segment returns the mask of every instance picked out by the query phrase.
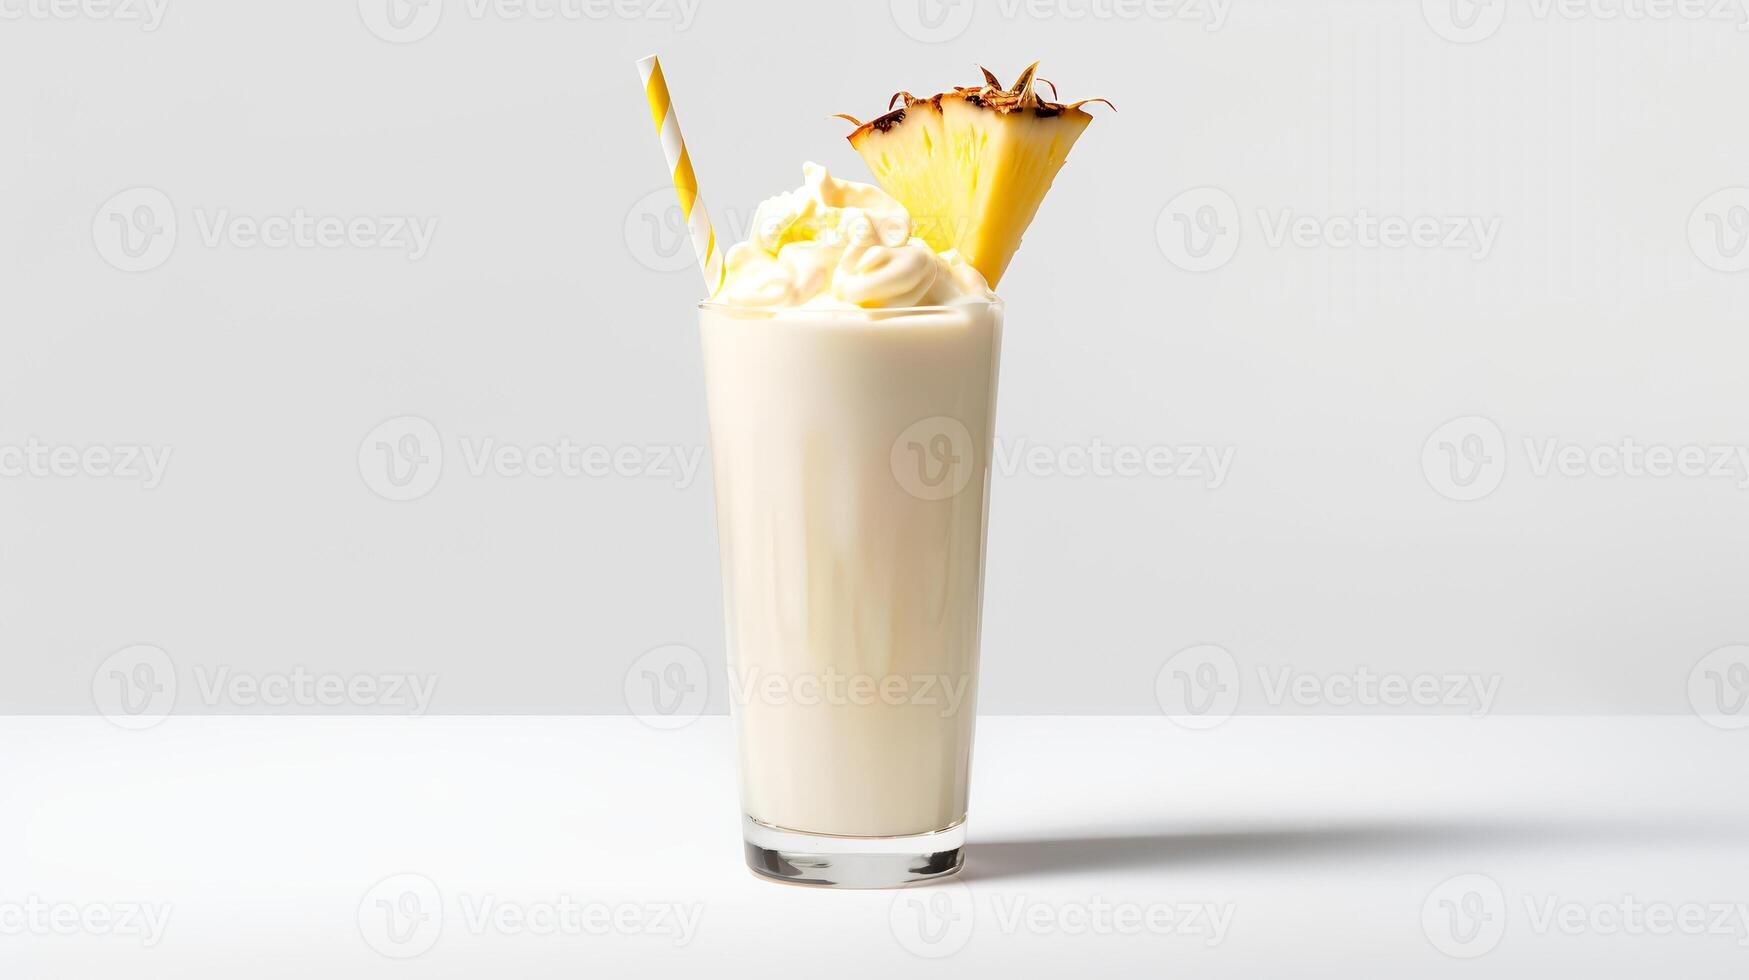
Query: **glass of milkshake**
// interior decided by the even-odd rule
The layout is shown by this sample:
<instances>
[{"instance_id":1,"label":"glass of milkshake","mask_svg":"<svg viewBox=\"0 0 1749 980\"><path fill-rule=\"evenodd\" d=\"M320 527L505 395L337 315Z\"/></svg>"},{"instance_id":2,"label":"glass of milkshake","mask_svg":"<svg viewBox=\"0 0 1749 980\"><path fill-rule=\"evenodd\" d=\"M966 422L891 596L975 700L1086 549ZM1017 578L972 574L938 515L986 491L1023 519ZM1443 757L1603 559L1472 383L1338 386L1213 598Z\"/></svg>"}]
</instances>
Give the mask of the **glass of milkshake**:
<instances>
[{"instance_id":1,"label":"glass of milkshake","mask_svg":"<svg viewBox=\"0 0 1749 980\"><path fill-rule=\"evenodd\" d=\"M976 694L987 512L1002 307L974 267L911 236L912 218L898 202L874 186L838 180L810 164L803 187L762 204L750 240L729 250L725 285L700 311L725 603L732 710L738 731L745 852L750 869L763 876L795 883L883 888L955 873L962 865Z\"/></svg>"},{"instance_id":2,"label":"glass of milkshake","mask_svg":"<svg viewBox=\"0 0 1749 980\"><path fill-rule=\"evenodd\" d=\"M987 68L981 82L921 98L898 92L882 115L856 125L848 139L881 186L838 180L810 163L802 187L761 204L748 240L732 247L721 264L656 59L640 61L648 99L711 297L700 309L724 591L732 711L738 732L745 854L754 873L785 882L846 887L892 887L953 874L962 867L977 683L987 514L1003 306L993 292L1069 152L1092 118L1084 101L1062 104L1039 96L1036 62L1005 88Z\"/></svg>"}]
</instances>

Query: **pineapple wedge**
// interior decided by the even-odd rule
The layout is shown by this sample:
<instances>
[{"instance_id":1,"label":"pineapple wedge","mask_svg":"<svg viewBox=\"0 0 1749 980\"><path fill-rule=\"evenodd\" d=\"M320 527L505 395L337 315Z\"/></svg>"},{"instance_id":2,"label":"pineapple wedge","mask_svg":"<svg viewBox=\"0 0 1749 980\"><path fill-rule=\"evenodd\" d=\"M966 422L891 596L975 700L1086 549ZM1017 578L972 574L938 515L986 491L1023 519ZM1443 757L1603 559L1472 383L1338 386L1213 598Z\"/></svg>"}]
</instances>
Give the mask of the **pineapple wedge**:
<instances>
[{"instance_id":1,"label":"pineapple wedge","mask_svg":"<svg viewBox=\"0 0 1749 980\"><path fill-rule=\"evenodd\" d=\"M905 105L866 123L843 115L858 127L848 139L867 163L880 185L911 212L917 235L939 252L954 248L995 287L1071 148L1093 118L1081 107L1095 98L1067 105L1042 100L1034 91L1036 63L1005 89L986 68L983 87L958 87L921 100L901 91L892 99Z\"/></svg>"}]
</instances>

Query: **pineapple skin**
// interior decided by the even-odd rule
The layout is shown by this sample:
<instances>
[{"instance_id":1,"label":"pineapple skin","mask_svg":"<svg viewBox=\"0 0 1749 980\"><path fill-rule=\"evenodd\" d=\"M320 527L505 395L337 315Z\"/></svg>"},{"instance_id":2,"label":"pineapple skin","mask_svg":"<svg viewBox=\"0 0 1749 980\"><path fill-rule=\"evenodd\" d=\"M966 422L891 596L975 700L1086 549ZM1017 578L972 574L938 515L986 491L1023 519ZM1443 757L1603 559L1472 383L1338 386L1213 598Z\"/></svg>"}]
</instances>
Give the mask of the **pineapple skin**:
<instances>
[{"instance_id":1,"label":"pineapple skin","mask_svg":"<svg viewBox=\"0 0 1749 980\"><path fill-rule=\"evenodd\" d=\"M901 202L912 214L918 236L940 252L956 248L993 288L1000 279L1075 141L1093 120L1090 114L1076 107L995 109L977 99L947 94L917 101L858 128L849 138L883 189Z\"/></svg>"}]
</instances>

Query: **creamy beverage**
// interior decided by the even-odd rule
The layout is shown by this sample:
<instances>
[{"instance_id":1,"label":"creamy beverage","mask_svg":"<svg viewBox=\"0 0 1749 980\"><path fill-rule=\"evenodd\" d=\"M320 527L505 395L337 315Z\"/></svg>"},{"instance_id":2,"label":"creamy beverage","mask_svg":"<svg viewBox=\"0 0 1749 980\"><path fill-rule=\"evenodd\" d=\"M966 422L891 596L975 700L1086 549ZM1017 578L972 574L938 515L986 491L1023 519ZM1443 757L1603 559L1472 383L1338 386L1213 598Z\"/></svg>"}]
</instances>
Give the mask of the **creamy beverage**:
<instances>
[{"instance_id":1,"label":"creamy beverage","mask_svg":"<svg viewBox=\"0 0 1749 980\"><path fill-rule=\"evenodd\" d=\"M850 139L883 186L839 180L810 163L802 187L761 204L748 239L727 251L720 284L700 310L723 580L731 701L737 732L747 865L761 876L797 883L883 888L955 873L962 865L975 715L986 529L1003 306L992 291L1073 142L1091 119L1083 109L1038 98L1031 67L1008 89L985 71L986 84L915 99L857 128ZM673 154L683 210L693 204L684 154ZM707 228L693 230L708 277L714 245Z\"/></svg>"},{"instance_id":2,"label":"creamy beverage","mask_svg":"<svg viewBox=\"0 0 1749 980\"><path fill-rule=\"evenodd\" d=\"M1000 308L975 270L909 236L910 216L878 188L837 180L810 164L803 188L761 206L752 239L730 251L722 302L704 304L701 317L728 632L729 670L740 743L742 798L747 817L770 828L837 837L905 837L951 831L964 820L973 728L988 476L1001 323Z\"/></svg>"},{"instance_id":3,"label":"creamy beverage","mask_svg":"<svg viewBox=\"0 0 1749 980\"><path fill-rule=\"evenodd\" d=\"M896 311L797 310L774 315L710 306L702 317L733 699L740 733L742 794L747 816L775 827L840 836L905 836L945 830L963 821L974 715L988 472L1000 330L999 308L983 303Z\"/></svg>"}]
</instances>

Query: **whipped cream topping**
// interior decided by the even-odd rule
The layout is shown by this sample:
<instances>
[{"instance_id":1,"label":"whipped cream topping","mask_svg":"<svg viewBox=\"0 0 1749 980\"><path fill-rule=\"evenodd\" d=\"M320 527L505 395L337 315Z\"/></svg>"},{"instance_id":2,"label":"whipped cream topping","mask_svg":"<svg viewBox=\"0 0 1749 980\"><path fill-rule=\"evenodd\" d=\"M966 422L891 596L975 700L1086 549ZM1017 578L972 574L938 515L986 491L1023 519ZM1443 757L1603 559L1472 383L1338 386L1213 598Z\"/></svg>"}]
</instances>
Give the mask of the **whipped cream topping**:
<instances>
[{"instance_id":1,"label":"whipped cream topping","mask_svg":"<svg viewBox=\"0 0 1749 980\"><path fill-rule=\"evenodd\" d=\"M749 239L732 247L725 257L726 280L714 299L730 305L754 307L871 308L947 305L995 298L981 274L953 250L937 253L921 239L911 236L912 218L901 204L877 186L832 178L824 167L807 162L802 187L766 200L756 210Z\"/></svg>"}]
</instances>

